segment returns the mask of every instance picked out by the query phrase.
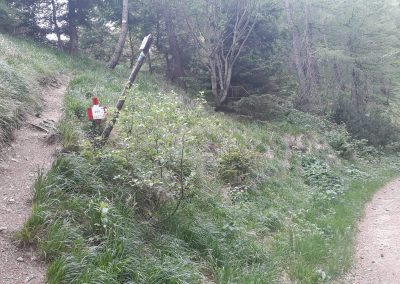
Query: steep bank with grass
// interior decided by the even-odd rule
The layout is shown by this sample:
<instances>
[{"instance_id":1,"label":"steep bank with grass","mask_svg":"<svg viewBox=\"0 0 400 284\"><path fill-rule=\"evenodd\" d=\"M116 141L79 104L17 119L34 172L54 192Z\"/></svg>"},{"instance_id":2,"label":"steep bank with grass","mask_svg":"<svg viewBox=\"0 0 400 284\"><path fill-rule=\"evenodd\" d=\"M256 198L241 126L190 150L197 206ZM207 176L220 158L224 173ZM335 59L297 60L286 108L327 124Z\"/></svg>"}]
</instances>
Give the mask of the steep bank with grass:
<instances>
[{"instance_id":1,"label":"steep bank with grass","mask_svg":"<svg viewBox=\"0 0 400 284\"><path fill-rule=\"evenodd\" d=\"M13 138L13 131L20 126L21 122L28 113L32 114L36 112L40 111L39 94L41 87L51 84L55 79L58 74L63 71L57 69L57 61L55 55L48 50L44 50L34 45L24 41L14 40L11 41L7 36L0 35L0 130L0 149Z\"/></svg>"},{"instance_id":2,"label":"steep bank with grass","mask_svg":"<svg viewBox=\"0 0 400 284\"><path fill-rule=\"evenodd\" d=\"M94 148L91 142L100 132L102 126L87 122L84 116L92 95L98 95L102 104L113 105L129 72L121 68L112 72L93 62L78 63L59 55L54 55L58 69L69 70L75 74L69 85L65 101L65 117L60 127L67 154L61 155L47 175L39 177L34 188L33 214L19 236L23 243L35 244L49 264L48 283L279 283L290 280L305 283L329 281L342 273L351 264L356 223L364 204L376 190L395 175L399 167L398 158L384 155L364 142L352 140L344 128L323 119L293 110L280 120L261 122L211 112L202 99L189 99L175 91L160 78L142 74L131 95L110 143L100 150ZM21 42L6 39L19 52Z\"/></svg>"}]
</instances>

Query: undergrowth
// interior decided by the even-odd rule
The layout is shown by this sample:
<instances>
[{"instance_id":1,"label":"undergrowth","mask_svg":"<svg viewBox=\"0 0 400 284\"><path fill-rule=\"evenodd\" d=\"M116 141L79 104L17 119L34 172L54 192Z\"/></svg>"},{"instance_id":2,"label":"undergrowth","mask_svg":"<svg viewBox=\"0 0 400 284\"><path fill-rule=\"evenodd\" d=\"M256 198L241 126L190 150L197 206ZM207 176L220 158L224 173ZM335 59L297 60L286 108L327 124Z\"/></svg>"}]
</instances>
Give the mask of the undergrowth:
<instances>
[{"instance_id":1,"label":"undergrowth","mask_svg":"<svg viewBox=\"0 0 400 284\"><path fill-rule=\"evenodd\" d=\"M191 100L175 91L159 77L146 74L135 84L109 143L102 149L95 148L92 142L105 126L87 122L85 113L92 95L99 96L101 104L112 106L116 101L128 71L121 67L113 73L92 62L74 63L60 55L56 55L57 61L74 75L69 84L65 101L65 116L59 127L67 154L60 155L48 173L39 175L34 187L33 213L18 236L23 244L36 246L49 265L47 275L49 283L280 283L287 278L300 283L329 282L351 265L356 222L364 204L380 186L393 177L399 167L397 157L385 157L376 149L351 138L343 126L335 125L324 119L293 110L274 122L259 122L212 112L200 98Z\"/></svg>"}]
</instances>

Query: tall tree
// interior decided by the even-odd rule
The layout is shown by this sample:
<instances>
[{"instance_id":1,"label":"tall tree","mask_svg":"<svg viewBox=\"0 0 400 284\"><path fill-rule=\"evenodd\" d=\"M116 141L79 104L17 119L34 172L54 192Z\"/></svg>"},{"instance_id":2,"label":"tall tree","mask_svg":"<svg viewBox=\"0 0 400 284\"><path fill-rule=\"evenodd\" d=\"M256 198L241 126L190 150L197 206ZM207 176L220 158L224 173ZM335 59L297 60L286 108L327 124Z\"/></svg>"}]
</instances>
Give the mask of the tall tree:
<instances>
[{"instance_id":1,"label":"tall tree","mask_svg":"<svg viewBox=\"0 0 400 284\"><path fill-rule=\"evenodd\" d=\"M78 25L77 0L68 0L67 7L68 30L69 40L69 48L68 50L70 54L75 53L78 51L78 44L79 46L78 39L79 41L78 32Z\"/></svg>"},{"instance_id":2,"label":"tall tree","mask_svg":"<svg viewBox=\"0 0 400 284\"><path fill-rule=\"evenodd\" d=\"M293 7L293 2L290 0L285 0L285 7L288 24L292 31L292 53L293 63L299 86L296 102L299 108L308 111L318 111L321 105L320 98L321 98L318 92L319 82L319 74L315 44L314 28L312 17L311 7L310 3L301 1L296 1L297 7ZM294 18L296 14L298 17Z\"/></svg>"},{"instance_id":3,"label":"tall tree","mask_svg":"<svg viewBox=\"0 0 400 284\"><path fill-rule=\"evenodd\" d=\"M122 15L121 27L121 31L119 37L115 50L110 60L107 65L108 68L114 69L118 63L119 60L123 51L128 31L129 6L129 0L123 0Z\"/></svg>"},{"instance_id":4,"label":"tall tree","mask_svg":"<svg viewBox=\"0 0 400 284\"><path fill-rule=\"evenodd\" d=\"M67 23L65 28L66 32L69 37L69 44L68 53L74 53L78 52L79 46L79 27L84 26L90 26L90 18L93 7L99 5L98 0L87 0L83 1L75 0L68 0L67 5L66 13L61 18L61 20L65 20Z\"/></svg>"},{"instance_id":5,"label":"tall tree","mask_svg":"<svg viewBox=\"0 0 400 284\"><path fill-rule=\"evenodd\" d=\"M62 50L63 47L62 43L60 27L59 26L57 16L57 7L55 1L56 0L51 0L52 14L52 20L54 28L54 31L57 37L57 44L58 48Z\"/></svg>"},{"instance_id":6,"label":"tall tree","mask_svg":"<svg viewBox=\"0 0 400 284\"><path fill-rule=\"evenodd\" d=\"M162 16L165 23L167 40L168 44L167 57L171 54L171 58L167 60L167 77L173 82L185 87L184 81L182 79L185 75L185 74L182 56L182 51L179 42L176 30L177 26L176 11L177 9L175 1L162 1Z\"/></svg>"},{"instance_id":7,"label":"tall tree","mask_svg":"<svg viewBox=\"0 0 400 284\"><path fill-rule=\"evenodd\" d=\"M242 52L245 44L257 22L257 15L260 5L260 1L254 0L243 1L239 0L223 1L202 0L197 2L195 7L188 10L192 12L186 15L186 20L189 28L200 50L200 58L208 69L211 81L212 91L217 107L222 105L227 101L234 66Z\"/></svg>"}]
</instances>

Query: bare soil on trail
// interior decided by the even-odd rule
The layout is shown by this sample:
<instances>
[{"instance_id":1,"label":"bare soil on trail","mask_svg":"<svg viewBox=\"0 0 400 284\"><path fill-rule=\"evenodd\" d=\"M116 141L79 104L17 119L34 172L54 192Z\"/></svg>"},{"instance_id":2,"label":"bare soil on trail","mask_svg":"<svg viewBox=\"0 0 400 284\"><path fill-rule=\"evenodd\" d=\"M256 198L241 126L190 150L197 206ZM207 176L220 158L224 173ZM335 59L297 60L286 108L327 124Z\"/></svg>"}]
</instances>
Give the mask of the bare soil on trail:
<instances>
[{"instance_id":1,"label":"bare soil on trail","mask_svg":"<svg viewBox=\"0 0 400 284\"><path fill-rule=\"evenodd\" d=\"M400 178L397 178L379 191L365 209L365 215L359 224L356 248L356 264L353 270L347 275L342 283L373 284L393 284L400 283Z\"/></svg>"},{"instance_id":2,"label":"bare soil on trail","mask_svg":"<svg viewBox=\"0 0 400 284\"><path fill-rule=\"evenodd\" d=\"M45 283L45 265L33 248L19 248L14 240L15 233L21 228L31 213L32 197L32 187L39 171L48 170L54 158L55 153L59 150L60 146L56 143L49 146L47 139L48 134L31 125L39 125L44 121L57 121L61 118L63 98L66 88L65 83L67 78L60 78L58 83L51 87L47 87L42 91L43 109L39 117L33 116L28 118L26 122L15 134L15 142L0 154L0 284L11 284L22 283L41 284Z\"/></svg>"}]
</instances>

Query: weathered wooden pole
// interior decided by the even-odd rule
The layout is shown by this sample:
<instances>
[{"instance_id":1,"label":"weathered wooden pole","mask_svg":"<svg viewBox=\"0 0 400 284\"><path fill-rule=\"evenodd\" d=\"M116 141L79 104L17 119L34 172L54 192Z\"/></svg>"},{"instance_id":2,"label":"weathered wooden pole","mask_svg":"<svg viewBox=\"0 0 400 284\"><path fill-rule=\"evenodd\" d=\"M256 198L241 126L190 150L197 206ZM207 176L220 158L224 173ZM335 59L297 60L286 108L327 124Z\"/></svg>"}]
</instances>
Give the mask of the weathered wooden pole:
<instances>
[{"instance_id":1,"label":"weathered wooden pole","mask_svg":"<svg viewBox=\"0 0 400 284\"><path fill-rule=\"evenodd\" d=\"M116 105L116 110L113 115L112 119L107 124L102 134L101 139L101 144L104 145L107 141L116 123L122 109L124 105L128 92L131 88L148 54L153 41L153 37L150 33L147 37L145 37L140 48L141 52L133 69L128 80Z\"/></svg>"}]
</instances>

